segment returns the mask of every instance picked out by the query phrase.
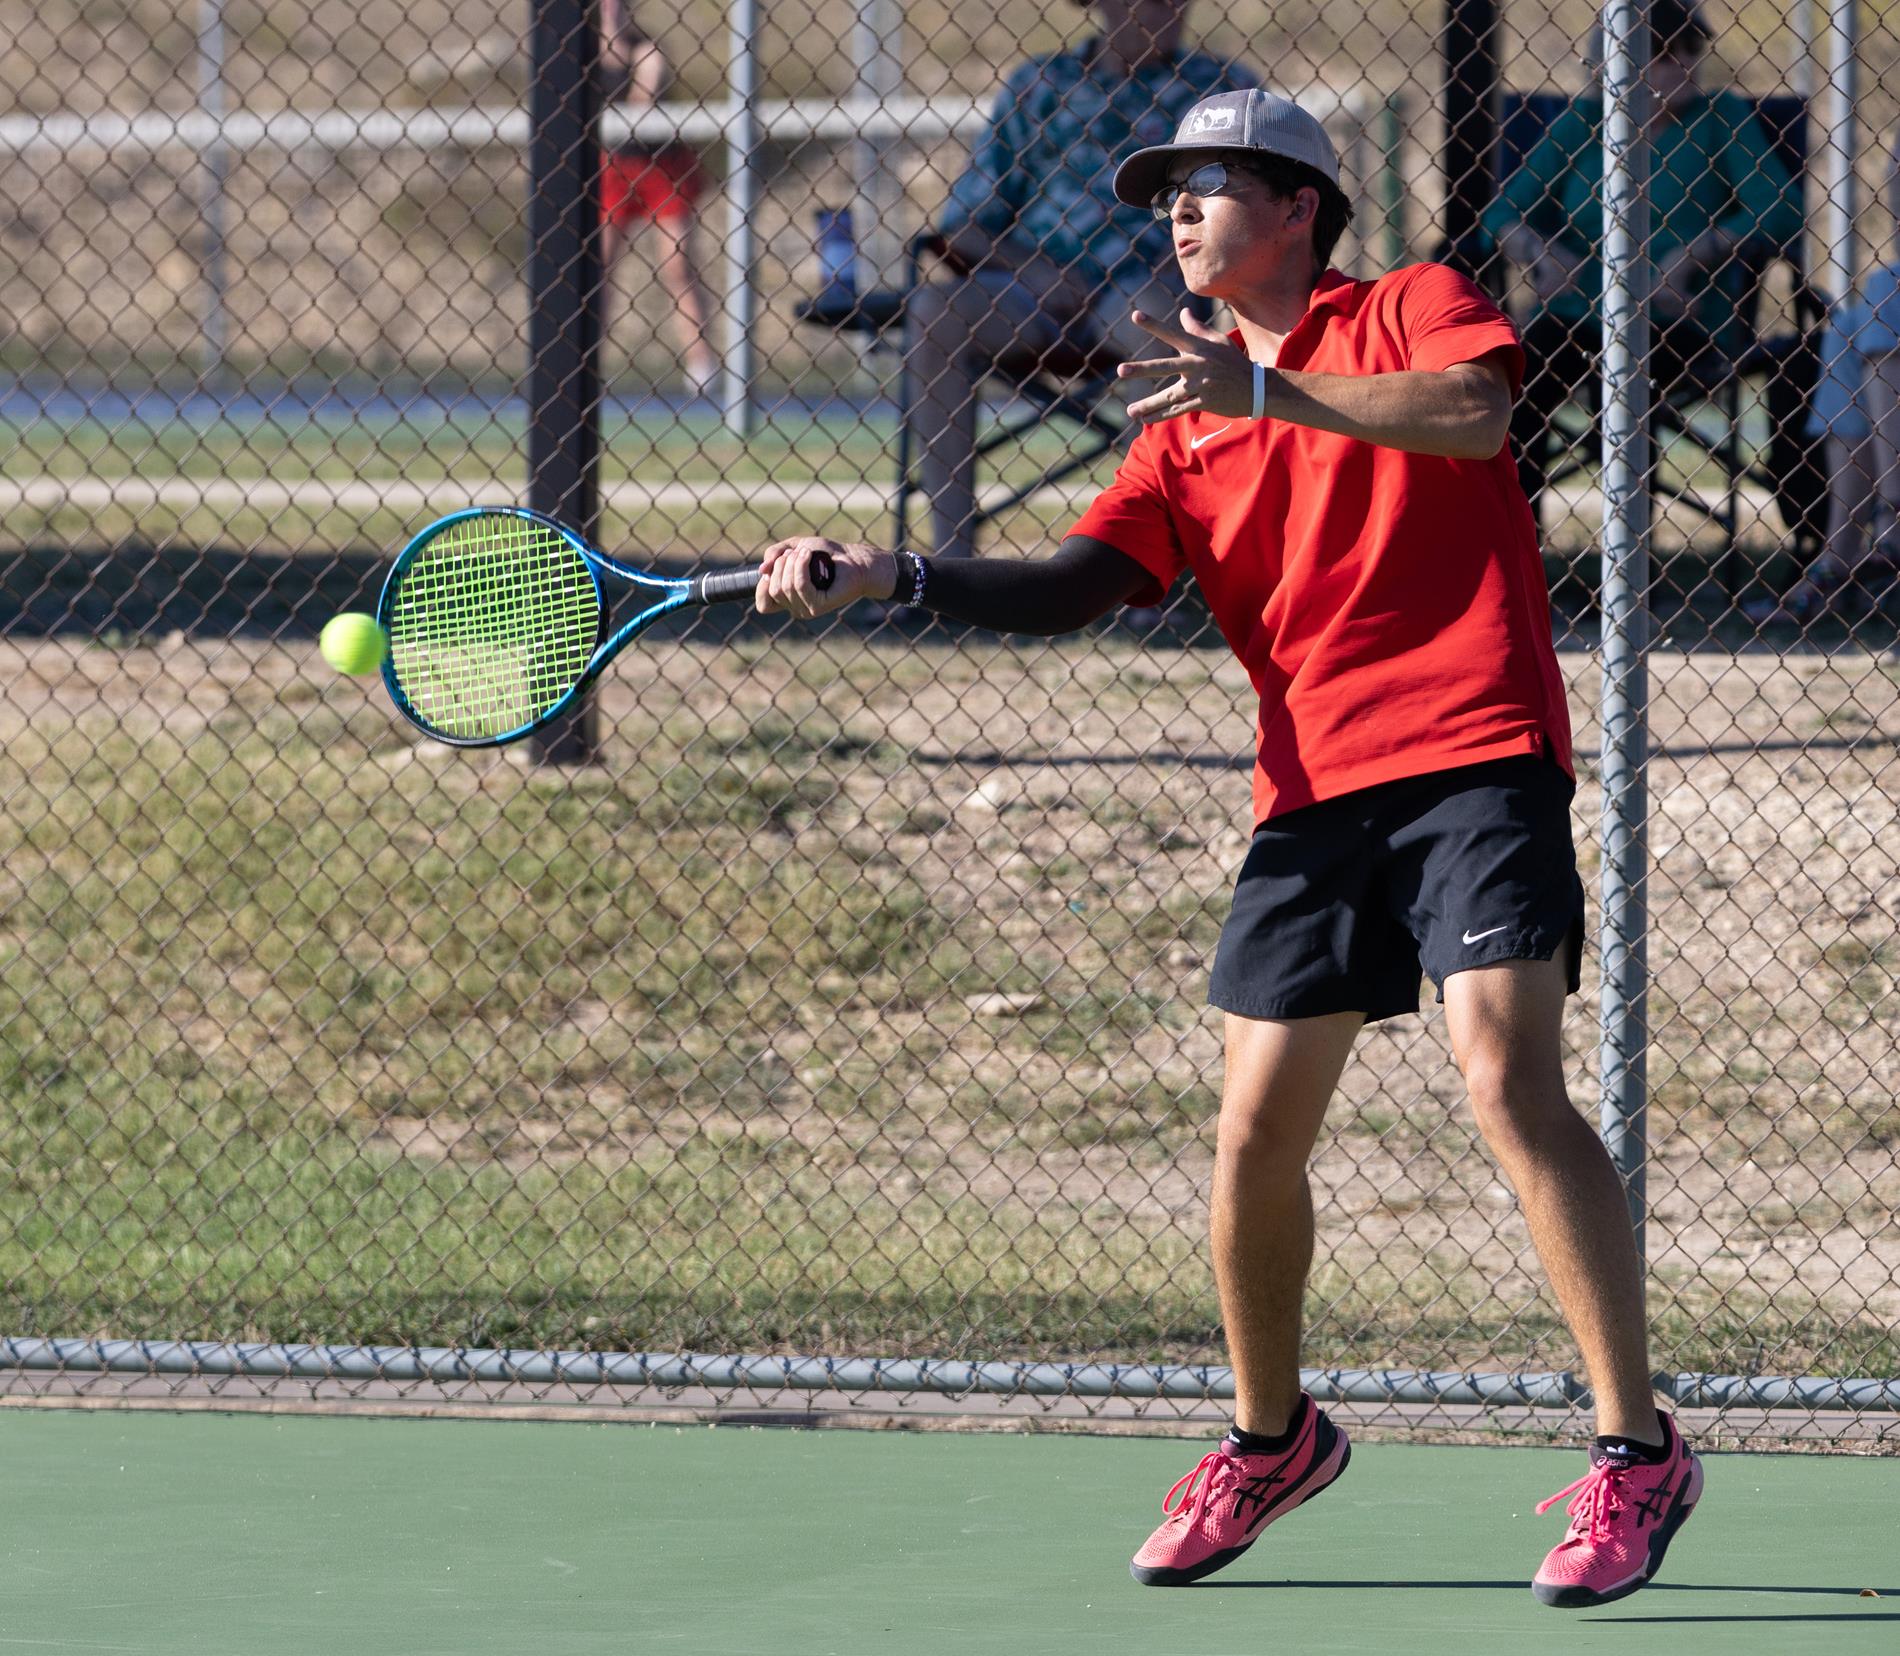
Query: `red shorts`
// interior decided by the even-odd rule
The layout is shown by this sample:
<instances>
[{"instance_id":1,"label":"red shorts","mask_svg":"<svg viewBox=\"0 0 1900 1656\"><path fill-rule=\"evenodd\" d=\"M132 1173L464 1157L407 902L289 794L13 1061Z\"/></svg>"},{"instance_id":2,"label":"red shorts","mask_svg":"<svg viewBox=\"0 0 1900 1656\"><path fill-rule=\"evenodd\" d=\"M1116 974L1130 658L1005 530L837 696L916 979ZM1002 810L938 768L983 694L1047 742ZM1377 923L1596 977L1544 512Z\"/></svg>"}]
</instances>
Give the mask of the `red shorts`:
<instances>
[{"instance_id":1,"label":"red shorts","mask_svg":"<svg viewBox=\"0 0 1900 1656\"><path fill-rule=\"evenodd\" d=\"M700 180L697 153L688 147L676 146L656 152L608 153L603 156L601 183L602 219L625 229L646 221L676 223L690 219L699 192Z\"/></svg>"}]
</instances>

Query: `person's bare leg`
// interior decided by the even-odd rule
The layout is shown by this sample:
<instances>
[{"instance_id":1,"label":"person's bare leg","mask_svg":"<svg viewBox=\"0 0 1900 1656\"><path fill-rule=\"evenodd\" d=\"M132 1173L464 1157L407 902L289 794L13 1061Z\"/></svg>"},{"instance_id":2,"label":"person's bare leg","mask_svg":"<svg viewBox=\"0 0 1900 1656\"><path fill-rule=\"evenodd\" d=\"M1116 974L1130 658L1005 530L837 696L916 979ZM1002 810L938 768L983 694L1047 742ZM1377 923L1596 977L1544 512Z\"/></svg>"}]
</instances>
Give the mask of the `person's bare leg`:
<instances>
[{"instance_id":1,"label":"person's bare leg","mask_svg":"<svg viewBox=\"0 0 1900 1656\"><path fill-rule=\"evenodd\" d=\"M1455 973L1444 982L1445 1006L1454 1052L1467 1084L1478 1127L1517 1194L1536 1250L1578 1347L1594 1393L1599 1432L1659 1445L1663 1437L1651 1389L1642 1273L1623 1184L1602 1142L1573 1105L1565 1088L1559 1038L1566 990L1563 962L1557 960L1508 962Z\"/></svg>"},{"instance_id":2,"label":"person's bare leg","mask_svg":"<svg viewBox=\"0 0 1900 1656\"><path fill-rule=\"evenodd\" d=\"M1891 596L1896 564L1900 564L1900 352L1879 354L1869 361L1864 393L1873 430L1870 461L1877 506L1876 537L1870 537L1872 550L1878 554L1881 564L1869 581L1870 597L1878 602Z\"/></svg>"},{"instance_id":3,"label":"person's bare leg","mask_svg":"<svg viewBox=\"0 0 1900 1656\"><path fill-rule=\"evenodd\" d=\"M932 548L938 557L966 557L974 554L975 452L978 386L986 364L1008 340L987 292L975 282L953 280L926 283L909 300L906 372L911 384L911 442L921 488L932 512Z\"/></svg>"},{"instance_id":4,"label":"person's bare leg","mask_svg":"<svg viewBox=\"0 0 1900 1656\"><path fill-rule=\"evenodd\" d=\"M603 220L601 228L601 312L603 336L611 331L613 318L618 308L616 300L615 275L627 243L627 232L616 219L609 217Z\"/></svg>"},{"instance_id":5,"label":"person's bare leg","mask_svg":"<svg viewBox=\"0 0 1900 1656\"><path fill-rule=\"evenodd\" d=\"M1857 567L1865 553L1864 529L1870 496L1874 486L1872 437L1853 444L1830 437L1825 445L1830 480L1828 530L1824 557L1832 562L1834 572L1819 583L1826 598L1843 577Z\"/></svg>"},{"instance_id":6,"label":"person's bare leg","mask_svg":"<svg viewBox=\"0 0 1900 1656\"><path fill-rule=\"evenodd\" d=\"M1313 1212L1306 1168L1327 1107L1364 1018L1358 1012L1299 1020L1255 1020L1227 1014L1224 1083L1211 1202L1212 1260L1236 1391L1235 1424L1244 1432L1272 1436L1285 1431L1298 1400L1302 1300L1313 1251Z\"/></svg>"},{"instance_id":7,"label":"person's bare leg","mask_svg":"<svg viewBox=\"0 0 1900 1656\"><path fill-rule=\"evenodd\" d=\"M710 305L705 284L693 255L691 243L692 223L690 219L657 219L654 229L661 242L658 275L672 302L684 361L696 384L708 384L719 367L719 358L709 338Z\"/></svg>"},{"instance_id":8,"label":"person's bare leg","mask_svg":"<svg viewBox=\"0 0 1900 1656\"><path fill-rule=\"evenodd\" d=\"M996 294L977 281L958 278L925 283L913 293L908 304L907 369L912 389L911 432L920 484L931 508L934 553L941 558L975 554L975 449L979 383L990 365L1007 356L1046 351L1057 336L1057 323L1039 316L1021 317L999 310Z\"/></svg>"}]
</instances>

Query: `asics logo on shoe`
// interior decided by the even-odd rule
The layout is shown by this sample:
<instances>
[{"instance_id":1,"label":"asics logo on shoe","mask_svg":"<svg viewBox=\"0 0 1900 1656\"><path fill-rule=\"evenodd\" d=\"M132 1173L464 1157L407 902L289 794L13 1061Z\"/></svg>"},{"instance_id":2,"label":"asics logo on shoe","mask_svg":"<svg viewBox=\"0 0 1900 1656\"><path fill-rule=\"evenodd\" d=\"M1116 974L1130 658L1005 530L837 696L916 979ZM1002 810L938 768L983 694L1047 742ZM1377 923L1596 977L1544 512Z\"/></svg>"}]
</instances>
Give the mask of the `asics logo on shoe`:
<instances>
[{"instance_id":1,"label":"asics logo on shoe","mask_svg":"<svg viewBox=\"0 0 1900 1656\"><path fill-rule=\"evenodd\" d=\"M1658 1523L1663 1515L1664 1509L1673 1493L1667 1484L1660 1484L1642 1494L1635 1506L1639 1527L1645 1521Z\"/></svg>"},{"instance_id":2,"label":"asics logo on shoe","mask_svg":"<svg viewBox=\"0 0 1900 1656\"><path fill-rule=\"evenodd\" d=\"M1245 1509L1250 1505L1259 1508L1247 1523L1247 1529L1256 1528L1266 1517L1272 1504L1268 1499L1269 1492L1286 1481L1284 1471L1278 1471L1250 1479L1236 1490L1233 1511L1236 1520L1245 1519Z\"/></svg>"}]
</instances>

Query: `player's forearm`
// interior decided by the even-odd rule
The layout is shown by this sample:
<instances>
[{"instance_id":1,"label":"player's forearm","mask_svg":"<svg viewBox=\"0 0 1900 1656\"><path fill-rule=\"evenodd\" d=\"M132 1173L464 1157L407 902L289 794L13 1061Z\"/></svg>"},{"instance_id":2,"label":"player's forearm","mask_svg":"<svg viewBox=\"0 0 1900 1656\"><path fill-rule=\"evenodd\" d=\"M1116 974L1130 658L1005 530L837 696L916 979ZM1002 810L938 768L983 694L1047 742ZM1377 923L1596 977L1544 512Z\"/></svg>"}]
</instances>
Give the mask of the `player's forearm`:
<instances>
[{"instance_id":1,"label":"player's forearm","mask_svg":"<svg viewBox=\"0 0 1900 1656\"><path fill-rule=\"evenodd\" d=\"M1071 535L1049 559L1029 562L1007 559L920 560L860 543L847 543L824 537L796 536L767 547L756 578L754 601L758 611L816 618L862 599L904 602L970 624L1008 632L1047 636L1075 630L1154 585L1154 579L1138 561L1091 536Z\"/></svg>"},{"instance_id":2,"label":"player's forearm","mask_svg":"<svg viewBox=\"0 0 1900 1656\"><path fill-rule=\"evenodd\" d=\"M1078 630L1132 597L1152 580L1142 566L1110 546L1086 537L1072 536L1048 559L1030 561L999 558L924 559L923 606L931 612L972 625L1018 634L1052 636ZM915 591L915 567L910 555L891 557L892 598L908 602Z\"/></svg>"},{"instance_id":3,"label":"player's forearm","mask_svg":"<svg viewBox=\"0 0 1900 1656\"><path fill-rule=\"evenodd\" d=\"M1435 371L1402 371L1372 375L1340 375L1268 370L1265 416L1408 452L1457 459L1489 459L1503 446L1509 431L1510 403L1487 376Z\"/></svg>"}]
</instances>

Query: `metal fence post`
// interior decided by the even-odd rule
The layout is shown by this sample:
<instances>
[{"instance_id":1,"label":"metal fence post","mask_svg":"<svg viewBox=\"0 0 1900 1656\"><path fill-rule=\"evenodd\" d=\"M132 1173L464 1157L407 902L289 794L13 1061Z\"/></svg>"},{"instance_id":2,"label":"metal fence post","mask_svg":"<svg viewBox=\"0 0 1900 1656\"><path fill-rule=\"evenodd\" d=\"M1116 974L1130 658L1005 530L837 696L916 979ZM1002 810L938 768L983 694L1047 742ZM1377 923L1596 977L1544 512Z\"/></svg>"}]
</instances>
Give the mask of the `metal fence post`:
<instances>
[{"instance_id":1,"label":"metal fence post","mask_svg":"<svg viewBox=\"0 0 1900 1656\"><path fill-rule=\"evenodd\" d=\"M529 227L529 496L531 505L597 539L601 388L599 357L603 275L600 243L599 40L595 7L586 0L537 0L533 13ZM598 723L591 696L573 712L530 742L541 762L583 763L595 756Z\"/></svg>"},{"instance_id":2,"label":"metal fence post","mask_svg":"<svg viewBox=\"0 0 1900 1656\"><path fill-rule=\"evenodd\" d=\"M1813 149L1821 185L1817 279L1823 293L1831 300L1845 299L1853 292L1859 273L1856 109L1858 97L1857 16L1855 0L1831 0L1822 34L1825 77L1811 119L1811 129L1819 133Z\"/></svg>"},{"instance_id":3,"label":"metal fence post","mask_svg":"<svg viewBox=\"0 0 1900 1656\"><path fill-rule=\"evenodd\" d=\"M1406 187L1403 166L1405 123L1402 94L1394 90L1384 97L1377 112L1375 144L1378 156L1373 189L1381 231L1381 265L1386 268L1396 268L1406 261L1407 246L1405 220Z\"/></svg>"},{"instance_id":4,"label":"metal fence post","mask_svg":"<svg viewBox=\"0 0 1900 1656\"><path fill-rule=\"evenodd\" d=\"M200 209L203 227L204 343L202 378L210 380L222 375L228 350L229 320L225 233L225 194L230 155L221 128L228 109L224 71L226 44L223 0L200 0L197 41L200 109L212 125L204 151L204 197Z\"/></svg>"},{"instance_id":5,"label":"metal fence post","mask_svg":"<svg viewBox=\"0 0 1900 1656\"><path fill-rule=\"evenodd\" d=\"M730 60L725 145L728 159L726 332L723 367L722 406L727 427L740 438L750 435L754 419L752 392L754 319L756 311L754 221L759 185L758 172L759 123L757 111L759 0L734 0L729 21Z\"/></svg>"},{"instance_id":6,"label":"metal fence post","mask_svg":"<svg viewBox=\"0 0 1900 1656\"><path fill-rule=\"evenodd\" d=\"M1499 40L1499 10L1493 0L1451 0L1446 9L1442 48L1445 132L1442 162L1446 189L1443 220L1447 245L1454 262L1473 263L1477 260L1481 213L1493 196L1492 167L1498 134Z\"/></svg>"},{"instance_id":7,"label":"metal fence post","mask_svg":"<svg viewBox=\"0 0 1900 1656\"><path fill-rule=\"evenodd\" d=\"M903 252L903 187L895 161L907 140L901 131L862 138L853 150L855 229L859 249L858 278L866 287L887 287L900 278ZM904 16L900 0L859 0L852 36L855 75L850 97L859 104L888 108L901 97L904 87Z\"/></svg>"},{"instance_id":8,"label":"metal fence post","mask_svg":"<svg viewBox=\"0 0 1900 1656\"><path fill-rule=\"evenodd\" d=\"M1602 496L1602 879L1601 1130L1626 1187L1640 1253L1644 1244L1647 1038L1646 873L1647 634L1649 571L1649 201L1648 88L1643 74L1651 53L1647 0L1611 0L1604 8L1605 45Z\"/></svg>"}]
</instances>

